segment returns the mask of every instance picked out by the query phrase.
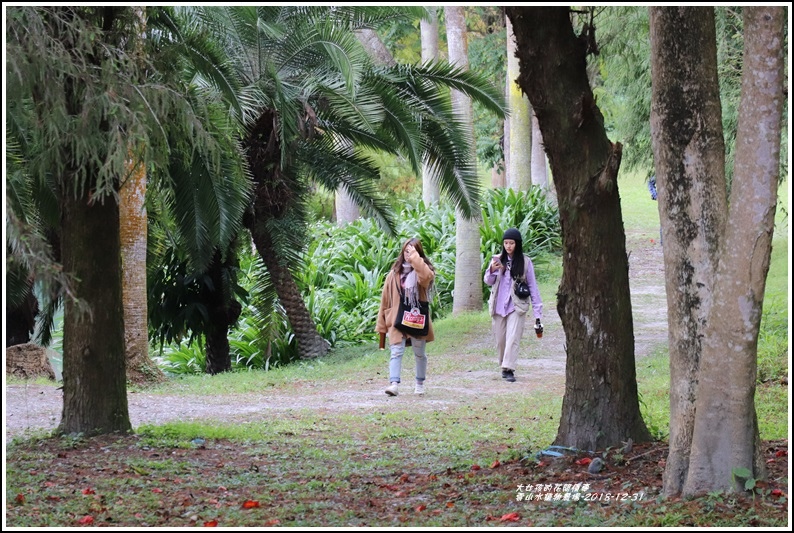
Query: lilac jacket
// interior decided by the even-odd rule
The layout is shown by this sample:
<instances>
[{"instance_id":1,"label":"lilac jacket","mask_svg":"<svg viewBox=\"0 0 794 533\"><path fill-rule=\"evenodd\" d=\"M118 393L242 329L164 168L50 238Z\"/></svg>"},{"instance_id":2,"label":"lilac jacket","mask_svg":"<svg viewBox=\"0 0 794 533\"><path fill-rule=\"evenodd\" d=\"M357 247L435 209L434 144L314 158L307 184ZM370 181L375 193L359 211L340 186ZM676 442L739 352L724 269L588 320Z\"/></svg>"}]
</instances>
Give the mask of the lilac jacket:
<instances>
[{"instance_id":1,"label":"lilac jacket","mask_svg":"<svg viewBox=\"0 0 794 533\"><path fill-rule=\"evenodd\" d=\"M483 279L486 284L492 287L489 303L489 311L492 316L496 315L505 316L517 309L512 297L513 289L513 281L509 269L499 269L495 272L490 271L490 260L488 261ZM542 318L542 304L535 276L533 264L528 256L524 255L526 277L530 290L530 298L533 309L534 319ZM525 313L527 309L518 309L520 313Z\"/></svg>"}]
</instances>

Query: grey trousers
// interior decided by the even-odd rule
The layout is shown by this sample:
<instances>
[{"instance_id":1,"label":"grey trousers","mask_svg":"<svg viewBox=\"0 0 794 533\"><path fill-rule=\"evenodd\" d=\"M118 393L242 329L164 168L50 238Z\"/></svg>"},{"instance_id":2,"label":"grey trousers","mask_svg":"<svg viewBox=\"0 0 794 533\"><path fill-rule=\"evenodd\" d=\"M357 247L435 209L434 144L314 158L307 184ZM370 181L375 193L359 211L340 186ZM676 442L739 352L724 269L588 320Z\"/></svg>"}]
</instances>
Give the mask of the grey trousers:
<instances>
[{"instance_id":1,"label":"grey trousers","mask_svg":"<svg viewBox=\"0 0 794 533\"><path fill-rule=\"evenodd\" d=\"M423 383L426 378L427 363L426 348L427 340L419 340L412 337L411 342L415 356L416 368L416 383ZM390 382L395 382L400 383L402 360L406 347L406 340L404 339L400 344L394 344L390 345L391 355L389 365Z\"/></svg>"},{"instance_id":2,"label":"grey trousers","mask_svg":"<svg viewBox=\"0 0 794 533\"><path fill-rule=\"evenodd\" d=\"M519 351L519 342L522 337L526 318L526 314L520 314L516 311L512 311L506 318L499 315L492 316L492 330L496 343L497 349L498 363L503 369L510 370L515 370Z\"/></svg>"}]
</instances>

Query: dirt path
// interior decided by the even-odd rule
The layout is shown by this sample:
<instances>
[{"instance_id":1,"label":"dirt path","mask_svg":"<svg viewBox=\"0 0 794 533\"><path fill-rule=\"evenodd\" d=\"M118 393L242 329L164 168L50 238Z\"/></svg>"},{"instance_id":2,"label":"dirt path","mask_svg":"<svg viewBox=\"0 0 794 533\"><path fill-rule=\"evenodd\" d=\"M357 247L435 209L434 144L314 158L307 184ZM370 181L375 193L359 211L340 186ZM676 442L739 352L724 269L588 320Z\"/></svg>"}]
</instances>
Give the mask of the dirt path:
<instances>
[{"instance_id":1,"label":"dirt path","mask_svg":"<svg viewBox=\"0 0 794 533\"><path fill-rule=\"evenodd\" d=\"M269 412L283 413L308 408L319 412L368 411L375 409L386 412L407 409L433 411L488 396L513 396L540 389L563 391L565 371L564 336L554 302L544 302L544 338L536 340L531 327L526 329L514 385L503 383L496 369L484 370L483 354L493 350L490 332L484 331L476 337L475 349L466 354L447 354L441 357L455 357L454 364L437 365L449 369L428 377L427 395L415 398L409 386L411 379L404 379L403 394L391 399L383 393L384 380L380 375L360 381L338 380L322 383L308 381L255 393L195 397L131 392L128 396L130 417L134 429L143 424L160 424L173 420L221 419L225 421L244 421ZM629 257L636 358L642 358L667 339L666 308L661 248L652 235L627 232L627 249ZM63 404L62 391L55 385L18 384L5 386L4 413L7 439L55 429L60 419ZM409 377L413 364L409 354L403 372ZM433 364L431 351L430 371Z\"/></svg>"}]
</instances>

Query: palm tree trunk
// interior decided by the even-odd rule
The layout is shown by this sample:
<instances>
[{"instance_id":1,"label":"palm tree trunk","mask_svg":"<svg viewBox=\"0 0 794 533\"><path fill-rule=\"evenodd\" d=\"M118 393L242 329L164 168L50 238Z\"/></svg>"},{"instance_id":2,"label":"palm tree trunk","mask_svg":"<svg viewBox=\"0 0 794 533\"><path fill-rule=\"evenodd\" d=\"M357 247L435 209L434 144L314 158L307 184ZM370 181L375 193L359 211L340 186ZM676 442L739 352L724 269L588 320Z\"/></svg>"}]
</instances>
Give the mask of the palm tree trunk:
<instances>
[{"instance_id":1,"label":"palm tree trunk","mask_svg":"<svg viewBox=\"0 0 794 533\"><path fill-rule=\"evenodd\" d=\"M437 8L431 5L428 9L430 14L428 19L420 19L420 26L421 54L421 59L423 63L437 59L439 54L439 27L438 20L436 16ZM423 192L422 196L424 204L428 206L439 203L440 199L440 192L438 184L429 167L423 163L422 172L422 178Z\"/></svg>"},{"instance_id":2,"label":"palm tree trunk","mask_svg":"<svg viewBox=\"0 0 794 533\"><path fill-rule=\"evenodd\" d=\"M466 218L456 208L456 259L453 306L453 313L482 310L483 304L482 281L481 277L482 259L480 251L480 228L481 216L478 206L475 206L475 213L471 220ZM468 63L465 20L463 6L445 6L450 64L451 63L468 70ZM468 97L458 91L453 90L451 95L453 106L468 130L470 138L474 139L471 102Z\"/></svg>"},{"instance_id":3,"label":"palm tree trunk","mask_svg":"<svg viewBox=\"0 0 794 533\"><path fill-rule=\"evenodd\" d=\"M527 191L534 179L530 174L531 170L532 144L532 111L527 97L516 82L519 74L519 61L516 55L515 37L513 31L512 23L507 17L506 24L507 56L508 74L506 79L508 102L511 114L509 121L509 159L510 163L506 170L506 186L516 191Z\"/></svg>"},{"instance_id":4,"label":"palm tree trunk","mask_svg":"<svg viewBox=\"0 0 794 533\"><path fill-rule=\"evenodd\" d=\"M306 306L302 296L288 268L279 261L279 256L273 246L269 235L258 226L252 233L257 250L266 266L270 275L279 300L284 308L297 340L300 357L304 359L315 358L325 355L329 349L329 343L319 334Z\"/></svg>"}]
</instances>

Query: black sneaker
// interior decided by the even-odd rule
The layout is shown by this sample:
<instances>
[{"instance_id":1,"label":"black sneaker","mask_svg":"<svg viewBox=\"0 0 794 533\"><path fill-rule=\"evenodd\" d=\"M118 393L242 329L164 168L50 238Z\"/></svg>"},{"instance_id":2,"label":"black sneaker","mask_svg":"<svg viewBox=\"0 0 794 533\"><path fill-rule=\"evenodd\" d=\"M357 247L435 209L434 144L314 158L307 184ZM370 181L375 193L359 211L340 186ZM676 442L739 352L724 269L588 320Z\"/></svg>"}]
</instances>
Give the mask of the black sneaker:
<instances>
[{"instance_id":1,"label":"black sneaker","mask_svg":"<svg viewBox=\"0 0 794 533\"><path fill-rule=\"evenodd\" d=\"M516 380L514 376L514 371L512 370L503 369L502 372L502 378L507 381L510 382L515 382Z\"/></svg>"}]
</instances>

